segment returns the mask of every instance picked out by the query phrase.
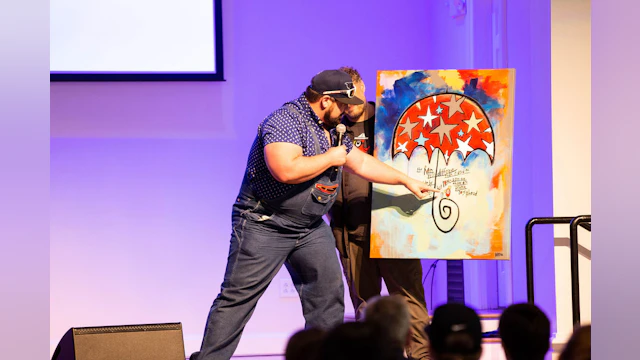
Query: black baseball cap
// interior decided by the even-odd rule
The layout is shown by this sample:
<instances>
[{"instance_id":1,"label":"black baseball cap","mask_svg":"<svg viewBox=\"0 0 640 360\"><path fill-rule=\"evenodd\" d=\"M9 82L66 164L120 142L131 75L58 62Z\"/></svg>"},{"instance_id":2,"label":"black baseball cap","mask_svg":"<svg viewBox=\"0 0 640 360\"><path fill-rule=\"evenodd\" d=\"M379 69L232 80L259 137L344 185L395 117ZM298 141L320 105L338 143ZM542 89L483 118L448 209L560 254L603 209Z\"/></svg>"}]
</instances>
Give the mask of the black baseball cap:
<instances>
[{"instance_id":1,"label":"black baseball cap","mask_svg":"<svg viewBox=\"0 0 640 360\"><path fill-rule=\"evenodd\" d=\"M439 306L434 312L431 323L425 329L431 343L431 346L434 351L441 354L458 354L465 355L477 353L482 350L482 329L480 319L476 311L463 304L455 303L450 303ZM453 339L455 334L467 334L472 343L465 341L463 345Z\"/></svg>"},{"instance_id":2,"label":"black baseball cap","mask_svg":"<svg viewBox=\"0 0 640 360\"><path fill-rule=\"evenodd\" d=\"M361 99L355 96L355 85L353 84L351 76L345 72L338 70L325 70L314 76L311 82L310 88L321 95L328 95L343 103L347 104L360 105L364 103Z\"/></svg>"}]
</instances>

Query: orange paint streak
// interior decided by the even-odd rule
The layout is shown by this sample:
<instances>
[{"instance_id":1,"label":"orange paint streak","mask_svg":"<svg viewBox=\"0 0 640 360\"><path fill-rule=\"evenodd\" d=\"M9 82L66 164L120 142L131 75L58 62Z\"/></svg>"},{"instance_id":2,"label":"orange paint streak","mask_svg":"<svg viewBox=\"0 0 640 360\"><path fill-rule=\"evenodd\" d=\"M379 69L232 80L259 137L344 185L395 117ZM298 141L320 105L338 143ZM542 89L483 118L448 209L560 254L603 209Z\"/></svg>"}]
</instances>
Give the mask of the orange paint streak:
<instances>
[{"instance_id":1,"label":"orange paint streak","mask_svg":"<svg viewBox=\"0 0 640 360\"><path fill-rule=\"evenodd\" d=\"M460 78L466 83L464 84L468 84L471 79L478 78L479 75L478 70L459 70Z\"/></svg>"},{"instance_id":2,"label":"orange paint streak","mask_svg":"<svg viewBox=\"0 0 640 360\"><path fill-rule=\"evenodd\" d=\"M413 247L415 239L415 235L411 234L409 235L408 236L407 246L404 250L405 253L411 253L411 250Z\"/></svg>"},{"instance_id":3,"label":"orange paint streak","mask_svg":"<svg viewBox=\"0 0 640 360\"><path fill-rule=\"evenodd\" d=\"M490 242L491 253L492 257L496 252L502 252L503 248L503 229L500 227L493 231L492 236ZM504 214L500 214L500 216L497 222L498 224L502 224L504 219Z\"/></svg>"},{"instance_id":4,"label":"orange paint streak","mask_svg":"<svg viewBox=\"0 0 640 360\"><path fill-rule=\"evenodd\" d=\"M503 82L497 81L492 81L492 77L487 77L486 80L481 83L482 84L482 88L489 96L494 97L500 97L499 94L502 89L506 89L507 88L507 84Z\"/></svg>"},{"instance_id":5,"label":"orange paint streak","mask_svg":"<svg viewBox=\"0 0 640 360\"><path fill-rule=\"evenodd\" d=\"M370 237L370 257L373 258L382 258L381 249L383 242L379 234L373 231Z\"/></svg>"},{"instance_id":6,"label":"orange paint streak","mask_svg":"<svg viewBox=\"0 0 640 360\"><path fill-rule=\"evenodd\" d=\"M495 189L499 188L499 184L500 184L502 177L503 179L503 175L504 167L502 170L494 175L491 182L491 186L490 189Z\"/></svg>"},{"instance_id":7,"label":"orange paint streak","mask_svg":"<svg viewBox=\"0 0 640 360\"><path fill-rule=\"evenodd\" d=\"M509 71L505 69L499 70L459 70L460 77L467 85L473 79L478 79L478 88L482 89L489 97L504 97L500 92L508 87L508 81ZM486 75L490 73L492 75Z\"/></svg>"}]
</instances>

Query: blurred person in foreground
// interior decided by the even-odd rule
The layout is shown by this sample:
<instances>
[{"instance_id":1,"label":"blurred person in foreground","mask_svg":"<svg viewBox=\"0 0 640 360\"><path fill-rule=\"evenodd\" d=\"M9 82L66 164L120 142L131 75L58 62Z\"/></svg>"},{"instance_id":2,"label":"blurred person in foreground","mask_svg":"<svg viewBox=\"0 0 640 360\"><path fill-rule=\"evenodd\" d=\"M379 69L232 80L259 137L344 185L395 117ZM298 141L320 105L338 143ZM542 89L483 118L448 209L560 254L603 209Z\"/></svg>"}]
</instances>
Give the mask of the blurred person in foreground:
<instances>
[{"instance_id":1,"label":"blurred person in foreground","mask_svg":"<svg viewBox=\"0 0 640 360\"><path fill-rule=\"evenodd\" d=\"M393 348L397 349L398 353L402 354L405 348L410 344L412 339L411 318L405 299L397 295L392 295L388 296L377 296L369 300L365 309L365 316L364 321L378 327L382 334Z\"/></svg>"},{"instance_id":2,"label":"blurred person in foreground","mask_svg":"<svg viewBox=\"0 0 640 360\"><path fill-rule=\"evenodd\" d=\"M550 321L544 312L535 305L527 303L512 304L504 310L500 317L498 329L502 344L507 360L543 360L550 348L550 340L551 332Z\"/></svg>"},{"instance_id":3,"label":"blurred person in foreground","mask_svg":"<svg viewBox=\"0 0 640 360\"><path fill-rule=\"evenodd\" d=\"M572 335L557 360L591 360L591 325L584 325L575 329Z\"/></svg>"},{"instance_id":4,"label":"blurred person in foreground","mask_svg":"<svg viewBox=\"0 0 640 360\"><path fill-rule=\"evenodd\" d=\"M433 314L431 323L426 328L426 332L429 338L430 348L430 355L435 360L479 360L482 354L482 329L480 319L476 311L463 304L453 303L449 303L436 308Z\"/></svg>"}]
</instances>

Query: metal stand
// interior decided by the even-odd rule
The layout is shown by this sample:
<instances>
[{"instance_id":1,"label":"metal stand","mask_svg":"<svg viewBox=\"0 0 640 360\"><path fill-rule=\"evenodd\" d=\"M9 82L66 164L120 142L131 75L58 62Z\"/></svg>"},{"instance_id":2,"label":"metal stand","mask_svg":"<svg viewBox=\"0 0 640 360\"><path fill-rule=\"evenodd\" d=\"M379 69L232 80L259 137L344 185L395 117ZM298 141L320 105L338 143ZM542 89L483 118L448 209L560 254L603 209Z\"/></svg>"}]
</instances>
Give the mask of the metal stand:
<instances>
[{"instance_id":1,"label":"metal stand","mask_svg":"<svg viewBox=\"0 0 640 360\"><path fill-rule=\"evenodd\" d=\"M537 224L570 224L570 238L571 270L572 299L573 321L577 326L580 322L579 276L578 261L578 225L591 232L591 215L583 215L575 217L547 217L533 218L526 224L526 264L527 286L527 299L530 304L534 304L533 250L532 242L533 226Z\"/></svg>"}]
</instances>

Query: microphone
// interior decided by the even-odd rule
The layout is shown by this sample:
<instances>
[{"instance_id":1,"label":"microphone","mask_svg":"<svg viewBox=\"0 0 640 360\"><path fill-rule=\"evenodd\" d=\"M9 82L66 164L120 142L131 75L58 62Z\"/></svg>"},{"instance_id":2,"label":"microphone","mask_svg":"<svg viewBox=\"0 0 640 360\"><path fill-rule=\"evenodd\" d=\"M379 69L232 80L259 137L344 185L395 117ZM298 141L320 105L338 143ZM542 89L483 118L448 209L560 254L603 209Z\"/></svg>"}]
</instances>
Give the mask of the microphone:
<instances>
[{"instance_id":1,"label":"microphone","mask_svg":"<svg viewBox=\"0 0 640 360\"><path fill-rule=\"evenodd\" d=\"M336 127L336 131L338 134L337 146L341 146L342 144L342 139L343 135L346 131L346 126L343 124L338 124ZM331 181L335 181L339 168L334 166L334 170L331 175Z\"/></svg>"},{"instance_id":2,"label":"microphone","mask_svg":"<svg viewBox=\"0 0 640 360\"><path fill-rule=\"evenodd\" d=\"M336 130L338 134L338 139L337 146L341 146L342 144L342 137L346 130L346 126L343 124L339 124L336 126Z\"/></svg>"}]
</instances>

